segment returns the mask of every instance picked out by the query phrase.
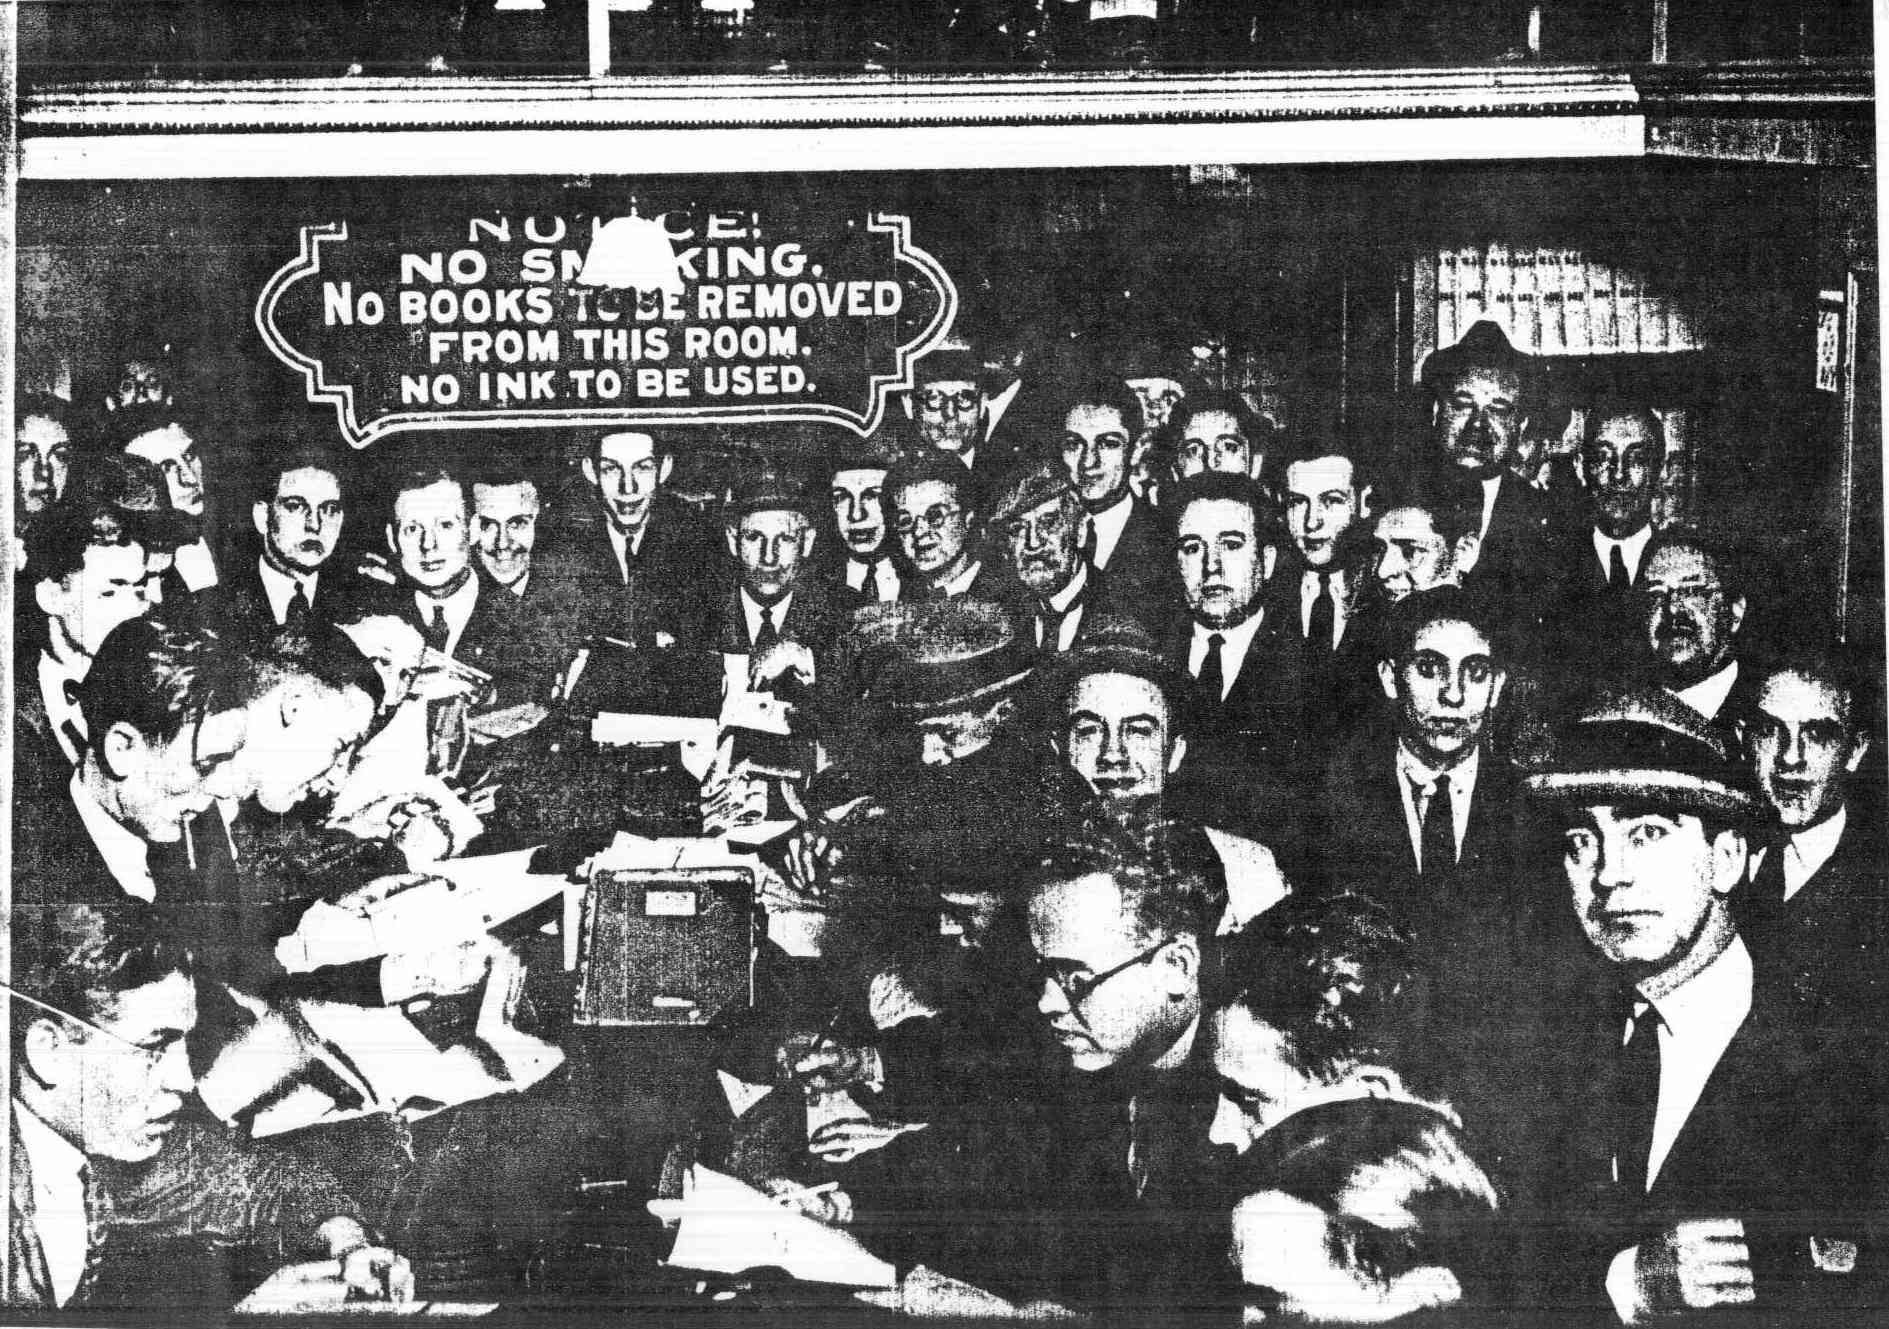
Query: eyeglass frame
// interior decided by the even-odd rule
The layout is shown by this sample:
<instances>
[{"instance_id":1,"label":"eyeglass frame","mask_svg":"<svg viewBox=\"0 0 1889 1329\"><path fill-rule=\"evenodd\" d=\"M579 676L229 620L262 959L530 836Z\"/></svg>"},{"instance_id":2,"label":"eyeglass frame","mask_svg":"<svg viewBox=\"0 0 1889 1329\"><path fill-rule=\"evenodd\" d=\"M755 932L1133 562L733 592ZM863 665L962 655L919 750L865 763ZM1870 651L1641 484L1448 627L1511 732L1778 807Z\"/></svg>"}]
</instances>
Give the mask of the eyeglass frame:
<instances>
[{"instance_id":1,"label":"eyeglass frame","mask_svg":"<svg viewBox=\"0 0 1889 1329\"><path fill-rule=\"evenodd\" d=\"M914 517L900 513L893 518L892 525L895 534L901 537L916 535L922 529L928 532L941 531L952 519L963 515L967 510L961 505L936 504Z\"/></svg>"},{"instance_id":2,"label":"eyeglass frame","mask_svg":"<svg viewBox=\"0 0 1889 1329\"><path fill-rule=\"evenodd\" d=\"M1073 990L1069 980L1055 972L1048 961L1038 959L1033 966L1035 973L1035 988L1039 993L1044 983L1053 983L1062 994L1071 1012L1078 1012L1082 1004L1109 980L1136 966L1148 963L1176 938L1170 935L1119 964L1101 972L1092 975Z\"/></svg>"},{"instance_id":3,"label":"eyeglass frame","mask_svg":"<svg viewBox=\"0 0 1889 1329\"><path fill-rule=\"evenodd\" d=\"M951 407L954 414L961 416L976 410L983 402L983 394L975 389L948 394L937 390L923 390L914 394L914 399L920 410L942 414L947 406Z\"/></svg>"}]
</instances>

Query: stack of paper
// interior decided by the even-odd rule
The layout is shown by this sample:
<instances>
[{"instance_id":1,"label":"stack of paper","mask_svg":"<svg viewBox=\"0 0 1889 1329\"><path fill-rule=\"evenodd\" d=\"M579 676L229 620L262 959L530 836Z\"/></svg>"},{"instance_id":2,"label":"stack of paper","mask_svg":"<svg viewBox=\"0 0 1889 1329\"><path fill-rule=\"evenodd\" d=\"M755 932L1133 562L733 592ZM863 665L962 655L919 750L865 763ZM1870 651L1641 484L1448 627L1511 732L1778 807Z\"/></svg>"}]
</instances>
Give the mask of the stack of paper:
<instances>
[{"instance_id":1,"label":"stack of paper","mask_svg":"<svg viewBox=\"0 0 1889 1329\"><path fill-rule=\"evenodd\" d=\"M758 1268L780 1268L798 1280L862 1288L892 1288L898 1283L894 1266L869 1252L852 1236L783 1205L741 1181L698 1164L691 1168L682 1199L648 1201L651 1213L676 1228L676 1240L666 1263L673 1267L712 1273L735 1274Z\"/></svg>"}]
</instances>

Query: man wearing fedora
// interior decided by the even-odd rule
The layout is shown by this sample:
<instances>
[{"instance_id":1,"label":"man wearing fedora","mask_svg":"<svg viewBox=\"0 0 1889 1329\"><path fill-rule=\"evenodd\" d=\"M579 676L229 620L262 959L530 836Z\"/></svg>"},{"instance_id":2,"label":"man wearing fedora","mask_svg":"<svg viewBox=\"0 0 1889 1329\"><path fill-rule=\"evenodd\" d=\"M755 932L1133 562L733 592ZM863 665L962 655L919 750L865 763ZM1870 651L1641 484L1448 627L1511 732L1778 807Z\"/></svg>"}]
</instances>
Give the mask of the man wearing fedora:
<instances>
[{"instance_id":1,"label":"man wearing fedora","mask_svg":"<svg viewBox=\"0 0 1889 1329\"><path fill-rule=\"evenodd\" d=\"M839 623L827 589L810 569L816 538L812 501L802 480L770 468L740 482L724 513L725 541L736 571L733 585L723 598L717 648L725 655L746 656L750 661L750 682L757 685L776 682L779 675L768 670L792 669L810 684L813 665L830 645Z\"/></svg>"},{"instance_id":2,"label":"man wearing fedora","mask_svg":"<svg viewBox=\"0 0 1889 1329\"><path fill-rule=\"evenodd\" d=\"M1515 348L1498 324L1485 320L1474 325L1457 344L1432 352L1423 365L1423 378L1433 397L1431 442L1441 458L1463 469L1481 484L1482 501L1478 535L1482 548L1483 577L1518 595L1541 582L1549 567L1552 510L1545 497L1515 477L1509 467L1526 428L1536 388L1536 358Z\"/></svg>"},{"instance_id":3,"label":"man wearing fedora","mask_svg":"<svg viewBox=\"0 0 1889 1329\"><path fill-rule=\"evenodd\" d=\"M1869 1158L1873 1133L1860 1094L1866 1078L1792 1023L1788 1004L1755 974L1730 903L1746 873L1747 833L1757 806L1740 767L1695 711L1654 689L1591 706L1561 733L1553 761L1525 782L1560 829L1569 901L1594 970L1556 1043L1543 1045L1536 1065L1553 1067L1564 1119L1539 1139L1545 1157L1561 1160L1536 1172L1538 1211L1547 1217L1539 1267L1555 1283L1552 1298L1612 1306L1622 1323L1641 1324L1678 1314L1740 1308L1762 1315L1853 1300L1858 1250L1858 1160Z\"/></svg>"},{"instance_id":4,"label":"man wearing fedora","mask_svg":"<svg viewBox=\"0 0 1889 1329\"><path fill-rule=\"evenodd\" d=\"M1108 575L1089 565L1082 552L1090 521L1061 464L1050 459L1013 471L1000 483L992 507L991 525L1005 542L1015 599L1037 650L1050 654L1067 651L1088 637L1097 624L1133 612L1114 591L1115 583Z\"/></svg>"}]
</instances>

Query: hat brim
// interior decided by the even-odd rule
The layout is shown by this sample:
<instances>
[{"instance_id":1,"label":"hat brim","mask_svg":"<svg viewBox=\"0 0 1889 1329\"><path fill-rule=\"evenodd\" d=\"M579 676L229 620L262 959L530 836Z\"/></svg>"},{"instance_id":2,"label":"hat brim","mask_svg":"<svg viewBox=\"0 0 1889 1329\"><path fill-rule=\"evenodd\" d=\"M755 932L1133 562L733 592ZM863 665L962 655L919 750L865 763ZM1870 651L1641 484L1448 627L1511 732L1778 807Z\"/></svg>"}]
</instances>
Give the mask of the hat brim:
<instances>
[{"instance_id":1,"label":"hat brim","mask_svg":"<svg viewBox=\"0 0 1889 1329\"><path fill-rule=\"evenodd\" d=\"M1524 791L1539 802L1559 806L1588 806L1625 803L1649 803L1682 812L1742 821L1756 814L1756 800L1748 792L1682 772L1641 768L1615 768L1584 771L1540 773L1523 778Z\"/></svg>"},{"instance_id":2,"label":"hat brim","mask_svg":"<svg viewBox=\"0 0 1889 1329\"><path fill-rule=\"evenodd\" d=\"M1016 687L1030 677L1033 668L1025 667L1020 671L970 690L942 697L890 697L881 699L888 712L905 717L920 717L944 714L981 702L994 699L1003 693Z\"/></svg>"}]
</instances>

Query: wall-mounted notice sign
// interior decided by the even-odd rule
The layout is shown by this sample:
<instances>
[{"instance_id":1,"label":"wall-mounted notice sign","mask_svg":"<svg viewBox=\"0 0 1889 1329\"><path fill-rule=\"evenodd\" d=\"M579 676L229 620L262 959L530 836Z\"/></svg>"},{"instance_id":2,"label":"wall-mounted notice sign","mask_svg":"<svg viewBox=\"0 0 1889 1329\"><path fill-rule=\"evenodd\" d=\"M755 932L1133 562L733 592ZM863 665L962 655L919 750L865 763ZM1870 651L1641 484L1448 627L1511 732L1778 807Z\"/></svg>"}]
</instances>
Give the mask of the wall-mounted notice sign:
<instances>
[{"instance_id":1,"label":"wall-mounted notice sign","mask_svg":"<svg viewBox=\"0 0 1889 1329\"><path fill-rule=\"evenodd\" d=\"M259 296L255 324L273 353L304 376L309 401L334 404L344 436L357 447L397 431L686 422L826 421L868 434L880 424L890 393L910 387L914 361L944 337L956 312L957 292L938 261L913 244L908 217L797 208L657 207L646 196L613 215L575 215L572 210L378 221L339 221L301 227L299 254L278 270Z\"/></svg>"}]
</instances>

